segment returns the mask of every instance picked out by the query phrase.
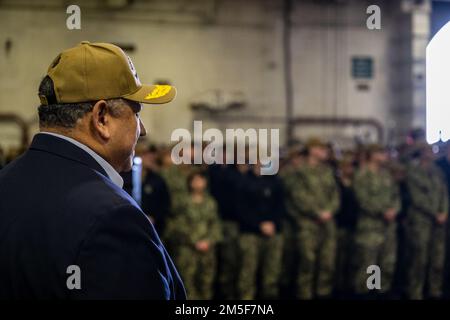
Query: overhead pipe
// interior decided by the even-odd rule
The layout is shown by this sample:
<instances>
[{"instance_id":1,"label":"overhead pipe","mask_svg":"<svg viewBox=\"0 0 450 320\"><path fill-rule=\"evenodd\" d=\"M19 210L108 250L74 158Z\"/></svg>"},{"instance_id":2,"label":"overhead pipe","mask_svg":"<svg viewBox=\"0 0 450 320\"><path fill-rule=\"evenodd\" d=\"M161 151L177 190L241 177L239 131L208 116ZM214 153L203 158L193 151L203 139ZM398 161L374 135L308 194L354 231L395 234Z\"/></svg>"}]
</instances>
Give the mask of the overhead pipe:
<instances>
[{"instance_id":1,"label":"overhead pipe","mask_svg":"<svg viewBox=\"0 0 450 320\"><path fill-rule=\"evenodd\" d=\"M294 127L301 125L306 126L319 126L324 125L337 127L348 126L368 126L374 128L377 134L377 141L382 143L384 138L384 127L378 120L371 118L338 117L308 116L299 116L291 119L289 123L292 127L292 135L293 133ZM214 121L227 123L232 122L238 123L241 122L260 123L277 124L286 124L286 117L270 117L247 115L227 115L222 113L220 114L209 114L209 118Z\"/></svg>"},{"instance_id":2,"label":"overhead pipe","mask_svg":"<svg viewBox=\"0 0 450 320\"><path fill-rule=\"evenodd\" d=\"M377 138L378 142L382 143L384 138L384 129L382 124L377 120L372 118L334 117L297 117L292 120L292 125L321 125L344 126L360 126L364 125L375 128L377 134Z\"/></svg>"}]
</instances>

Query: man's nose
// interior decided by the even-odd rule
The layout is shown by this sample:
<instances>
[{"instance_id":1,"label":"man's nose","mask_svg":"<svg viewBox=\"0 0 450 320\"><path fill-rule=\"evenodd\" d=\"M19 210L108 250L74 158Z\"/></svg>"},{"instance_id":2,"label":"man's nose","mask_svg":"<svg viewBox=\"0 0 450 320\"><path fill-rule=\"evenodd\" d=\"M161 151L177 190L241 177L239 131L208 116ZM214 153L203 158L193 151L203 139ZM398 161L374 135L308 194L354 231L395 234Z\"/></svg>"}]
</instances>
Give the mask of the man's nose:
<instances>
[{"instance_id":1,"label":"man's nose","mask_svg":"<svg viewBox=\"0 0 450 320\"><path fill-rule=\"evenodd\" d=\"M140 135L141 137L146 136L147 133L144 125L141 120L142 119L139 119L140 133Z\"/></svg>"}]
</instances>

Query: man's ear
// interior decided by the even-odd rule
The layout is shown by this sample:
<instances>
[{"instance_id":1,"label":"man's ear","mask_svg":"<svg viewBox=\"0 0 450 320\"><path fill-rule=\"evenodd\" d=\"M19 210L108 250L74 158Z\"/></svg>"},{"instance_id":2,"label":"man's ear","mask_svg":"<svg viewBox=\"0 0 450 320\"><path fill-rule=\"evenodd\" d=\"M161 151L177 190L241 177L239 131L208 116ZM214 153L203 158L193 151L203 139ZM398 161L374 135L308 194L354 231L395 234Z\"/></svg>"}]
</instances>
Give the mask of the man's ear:
<instances>
[{"instance_id":1,"label":"man's ear","mask_svg":"<svg viewBox=\"0 0 450 320\"><path fill-rule=\"evenodd\" d=\"M99 134L102 139L108 140L111 135L110 128L109 123L110 125L110 115L108 111L108 106L105 100L99 100L94 104L92 111L92 125L95 132Z\"/></svg>"}]
</instances>

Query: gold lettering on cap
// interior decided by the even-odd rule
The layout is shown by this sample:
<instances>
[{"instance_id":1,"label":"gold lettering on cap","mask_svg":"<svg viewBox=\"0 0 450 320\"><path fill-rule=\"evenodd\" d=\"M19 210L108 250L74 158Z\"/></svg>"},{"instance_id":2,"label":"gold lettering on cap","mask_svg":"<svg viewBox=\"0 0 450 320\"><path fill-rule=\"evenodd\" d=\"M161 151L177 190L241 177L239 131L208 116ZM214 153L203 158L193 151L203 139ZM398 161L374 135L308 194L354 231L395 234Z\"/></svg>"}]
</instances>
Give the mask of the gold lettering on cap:
<instances>
[{"instance_id":1,"label":"gold lettering on cap","mask_svg":"<svg viewBox=\"0 0 450 320\"><path fill-rule=\"evenodd\" d=\"M171 86L169 85L156 85L152 92L147 95L144 99L148 100L153 99L155 99L164 96L171 90Z\"/></svg>"}]
</instances>

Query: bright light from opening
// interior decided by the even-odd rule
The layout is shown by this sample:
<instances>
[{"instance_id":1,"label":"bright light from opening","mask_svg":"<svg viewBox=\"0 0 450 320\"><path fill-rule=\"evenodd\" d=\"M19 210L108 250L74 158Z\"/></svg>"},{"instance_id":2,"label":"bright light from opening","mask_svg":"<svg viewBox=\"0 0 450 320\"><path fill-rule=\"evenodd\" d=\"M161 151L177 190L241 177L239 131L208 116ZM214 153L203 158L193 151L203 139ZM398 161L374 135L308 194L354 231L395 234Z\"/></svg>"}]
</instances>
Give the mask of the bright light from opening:
<instances>
[{"instance_id":1,"label":"bright light from opening","mask_svg":"<svg viewBox=\"0 0 450 320\"><path fill-rule=\"evenodd\" d=\"M441 139L444 141L450 140L450 21L446 25L439 30L429 43L426 49L426 138L429 143L434 143Z\"/></svg>"}]
</instances>

